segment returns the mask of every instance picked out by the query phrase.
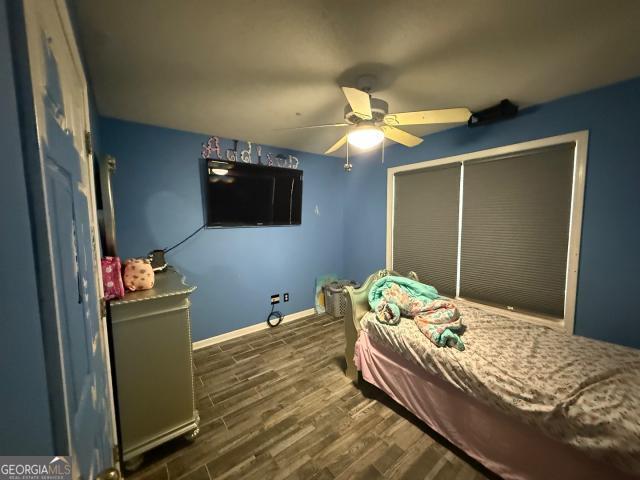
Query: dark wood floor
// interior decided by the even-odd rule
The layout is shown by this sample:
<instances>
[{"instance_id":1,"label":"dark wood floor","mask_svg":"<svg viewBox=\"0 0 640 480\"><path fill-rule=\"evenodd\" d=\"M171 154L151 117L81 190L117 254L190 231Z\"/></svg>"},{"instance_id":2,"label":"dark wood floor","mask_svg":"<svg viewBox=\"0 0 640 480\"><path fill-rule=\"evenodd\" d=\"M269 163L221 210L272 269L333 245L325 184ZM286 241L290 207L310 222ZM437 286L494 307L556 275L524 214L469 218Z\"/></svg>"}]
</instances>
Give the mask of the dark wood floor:
<instances>
[{"instance_id":1,"label":"dark wood floor","mask_svg":"<svg viewBox=\"0 0 640 480\"><path fill-rule=\"evenodd\" d=\"M194 355L197 404L201 418L201 434L193 444L179 438L148 453L142 467L127 479L179 479L200 480L232 478L269 480L283 478L318 479L391 478L453 480L483 479L489 474L423 426L410 414L373 387L358 389L344 375L344 339L342 322L326 316L313 316L196 351Z\"/></svg>"}]
</instances>

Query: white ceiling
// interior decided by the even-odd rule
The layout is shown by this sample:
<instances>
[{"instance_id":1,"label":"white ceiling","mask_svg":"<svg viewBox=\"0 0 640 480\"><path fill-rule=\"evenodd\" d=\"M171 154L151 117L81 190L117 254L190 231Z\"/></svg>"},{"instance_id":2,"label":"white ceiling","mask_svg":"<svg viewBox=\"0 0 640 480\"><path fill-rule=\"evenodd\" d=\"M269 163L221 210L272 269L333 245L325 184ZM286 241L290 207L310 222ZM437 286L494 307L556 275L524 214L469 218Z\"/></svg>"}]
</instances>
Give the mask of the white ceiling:
<instances>
[{"instance_id":1,"label":"white ceiling","mask_svg":"<svg viewBox=\"0 0 640 480\"><path fill-rule=\"evenodd\" d=\"M523 107L640 75L640 0L398 0L394 1L360 0L78 0L76 4L83 47L100 114L139 122L312 152L323 152L341 136L342 129L283 131L277 128L341 121L345 101L337 85L353 85L359 73L378 74L380 87L375 95L389 102L391 112L463 106L477 111L507 97ZM434 130L427 127L406 127L410 131L421 136Z\"/></svg>"}]
</instances>

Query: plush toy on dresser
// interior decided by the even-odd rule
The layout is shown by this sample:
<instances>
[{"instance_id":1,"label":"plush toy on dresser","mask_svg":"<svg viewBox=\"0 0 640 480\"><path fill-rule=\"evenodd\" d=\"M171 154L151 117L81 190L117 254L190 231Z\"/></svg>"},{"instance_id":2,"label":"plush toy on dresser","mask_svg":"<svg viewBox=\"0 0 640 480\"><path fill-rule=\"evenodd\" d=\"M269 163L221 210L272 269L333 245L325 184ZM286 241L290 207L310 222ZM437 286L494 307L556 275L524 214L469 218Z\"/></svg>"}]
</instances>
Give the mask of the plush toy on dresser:
<instances>
[{"instance_id":1,"label":"plush toy on dresser","mask_svg":"<svg viewBox=\"0 0 640 480\"><path fill-rule=\"evenodd\" d=\"M149 260L145 259L128 259L125 263L124 276L124 284L127 289L131 291L151 289L154 286L155 278L153 269Z\"/></svg>"},{"instance_id":2,"label":"plush toy on dresser","mask_svg":"<svg viewBox=\"0 0 640 480\"><path fill-rule=\"evenodd\" d=\"M105 300L109 300L121 298L125 295L125 291L123 283L121 271L122 271L121 262L119 257L114 257L108 256L101 259L102 275Z\"/></svg>"}]
</instances>

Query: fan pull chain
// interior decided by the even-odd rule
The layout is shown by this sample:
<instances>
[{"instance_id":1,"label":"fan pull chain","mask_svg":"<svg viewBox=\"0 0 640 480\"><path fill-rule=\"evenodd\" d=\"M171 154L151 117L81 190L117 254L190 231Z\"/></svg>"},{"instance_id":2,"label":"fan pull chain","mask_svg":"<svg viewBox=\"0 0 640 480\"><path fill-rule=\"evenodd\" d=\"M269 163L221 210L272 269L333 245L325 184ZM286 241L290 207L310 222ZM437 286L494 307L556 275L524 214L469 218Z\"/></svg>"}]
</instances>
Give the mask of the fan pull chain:
<instances>
[{"instance_id":1,"label":"fan pull chain","mask_svg":"<svg viewBox=\"0 0 640 480\"><path fill-rule=\"evenodd\" d=\"M385 148L385 137L383 137L382 142L382 159L381 163L384 164Z\"/></svg>"},{"instance_id":2,"label":"fan pull chain","mask_svg":"<svg viewBox=\"0 0 640 480\"><path fill-rule=\"evenodd\" d=\"M346 147L346 162L344 166L344 169L346 173L350 172L352 168L349 162L349 144L347 140Z\"/></svg>"}]
</instances>

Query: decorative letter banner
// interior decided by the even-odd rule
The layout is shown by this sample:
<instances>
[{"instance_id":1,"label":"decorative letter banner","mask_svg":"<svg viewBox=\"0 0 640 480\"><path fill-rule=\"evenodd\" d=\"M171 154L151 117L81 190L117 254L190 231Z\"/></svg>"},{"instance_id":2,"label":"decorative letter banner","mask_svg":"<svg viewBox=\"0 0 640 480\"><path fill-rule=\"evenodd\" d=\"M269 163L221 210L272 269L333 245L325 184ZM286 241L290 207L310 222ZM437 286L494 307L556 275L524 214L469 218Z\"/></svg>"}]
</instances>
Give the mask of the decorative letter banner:
<instances>
[{"instance_id":1,"label":"decorative letter banner","mask_svg":"<svg viewBox=\"0 0 640 480\"><path fill-rule=\"evenodd\" d=\"M290 155L279 154L275 155L270 152L266 152L266 161L262 163L262 147L256 144L257 165L276 166L286 168L297 169L299 165L299 161L297 157ZM247 148L241 151L238 159L238 140L233 140L234 144L233 149L226 149L225 154L226 160L234 162L239 161L252 164L252 157L253 143L249 141L246 142ZM201 157L206 160L222 160L221 148L218 136L210 136L206 143L202 143Z\"/></svg>"}]
</instances>

